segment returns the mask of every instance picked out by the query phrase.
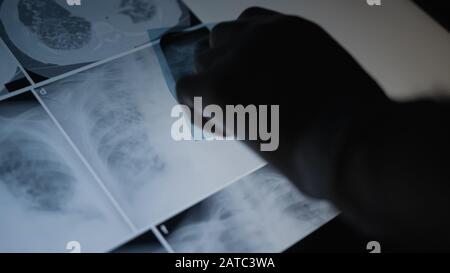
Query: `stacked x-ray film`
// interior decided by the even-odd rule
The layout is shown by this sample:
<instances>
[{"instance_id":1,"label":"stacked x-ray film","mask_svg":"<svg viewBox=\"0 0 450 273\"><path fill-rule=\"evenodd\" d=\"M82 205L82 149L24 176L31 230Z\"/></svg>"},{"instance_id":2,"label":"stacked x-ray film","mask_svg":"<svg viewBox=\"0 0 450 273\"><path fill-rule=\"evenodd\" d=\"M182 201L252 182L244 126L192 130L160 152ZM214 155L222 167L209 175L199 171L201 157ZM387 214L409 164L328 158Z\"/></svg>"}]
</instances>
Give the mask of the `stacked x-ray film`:
<instances>
[{"instance_id":1,"label":"stacked x-ray film","mask_svg":"<svg viewBox=\"0 0 450 273\"><path fill-rule=\"evenodd\" d=\"M240 143L233 141L174 141L170 134L172 123L171 110L177 103L173 95L173 87L179 71L186 73L186 65L191 65L192 53L206 32L194 26L198 21L181 1L173 0L105 0L83 1L82 6L68 6L65 0L0 0L0 54L1 58L0 119L0 252L69 252L70 242L78 242L82 252L278 252L286 249L334 217L337 212L328 204L306 198L285 178ZM181 30L188 35L165 34ZM194 27L194 33L183 30Z\"/></svg>"}]
</instances>

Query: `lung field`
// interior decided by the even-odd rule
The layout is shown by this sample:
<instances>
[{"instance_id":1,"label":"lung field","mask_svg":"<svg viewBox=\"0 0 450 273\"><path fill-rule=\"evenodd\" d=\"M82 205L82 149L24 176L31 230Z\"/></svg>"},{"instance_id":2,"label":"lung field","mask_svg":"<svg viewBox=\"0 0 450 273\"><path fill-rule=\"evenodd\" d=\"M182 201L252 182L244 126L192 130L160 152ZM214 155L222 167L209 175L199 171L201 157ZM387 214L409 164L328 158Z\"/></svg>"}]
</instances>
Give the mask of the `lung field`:
<instances>
[{"instance_id":1,"label":"lung field","mask_svg":"<svg viewBox=\"0 0 450 273\"><path fill-rule=\"evenodd\" d=\"M38 35L39 38L44 44L53 49L64 50L68 50L79 49L88 44L92 36L92 32L91 23L80 17L74 16L68 11L59 5L53 0L20 0L18 4L19 16L19 20L33 32Z\"/></svg>"}]
</instances>

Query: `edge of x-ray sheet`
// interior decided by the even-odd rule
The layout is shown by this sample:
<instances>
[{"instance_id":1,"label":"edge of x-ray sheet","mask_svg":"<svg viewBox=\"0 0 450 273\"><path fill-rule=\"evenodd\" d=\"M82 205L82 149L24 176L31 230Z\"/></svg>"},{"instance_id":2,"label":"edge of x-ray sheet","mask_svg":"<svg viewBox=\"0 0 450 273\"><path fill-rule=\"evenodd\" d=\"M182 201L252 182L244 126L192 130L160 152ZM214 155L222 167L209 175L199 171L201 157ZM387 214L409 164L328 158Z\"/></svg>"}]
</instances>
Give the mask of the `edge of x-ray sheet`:
<instances>
[{"instance_id":1,"label":"edge of x-ray sheet","mask_svg":"<svg viewBox=\"0 0 450 273\"><path fill-rule=\"evenodd\" d=\"M198 25L181 30L177 29L170 28L166 28L156 29L151 31L152 35L151 34L152 39L149 42L125 52L106 58L91 63L70 71L53 77L43 81L36 83L31 79L21 65L19 64L22 71L30 82L32 87L36 89L43 87L52 83L91 69L104 64L139 51L148 48L154 47L158 45L160 41L160 34L165 31L172 29L175 31L186 32L197 29L200 27L206 27L204 26L211 28L212 24L198 26ZM4 99L6 97L10 97L16 95L17 90L8 95L0 96L0 99ZM20 90L22 93L30 89L29 87Z\"/></svg>"},{"instance_id":2,"label":"edge of x-ray sheet","mask_svg":"<svg viewBox=\"0 0 450 273\"><path fill-rule=\"evenodd\" d=\"M175 99L177 99L176 92L176 79L172 72L172 70L168 62L164 52L161 45L161 38L153 38L161 32L168 33L168 31L160 30L156 30L155 35L153 31L149 31L149 34L151 41L154 41L154 50L158 58L162 72L165 78L168 87L171 93ZM217 23L210 23L208 24L201 24L175 32L188 34L188 33L203 29L211 30ZM195 68L194 59L190 55L189 68L190 72L194 73ZM188 75L189 73L184 72Z\"/></svg>"},{"instance_id":3,"label":"edge of x-ray sheet","mask_svg":"<svg viewBox=\"0 0 450 273\"><path fill-rule=\"evenodd\" d=\"M158 52L158 56L163 63L162 64L163 73L165 77L169 77L170 73L167 65L164 61L164 59L159 57L160 51L159 53L160 34L170 30L171 28L162 28L158 29L152 30L150 35L151 39L148 43L137 47L125 52L106 58L99 60L78 68L37 83L34 82L20 63L15 59L15 61L23 74L30 83L30 86L26 87L10 93L0 95L0 101L16 96L31 90L31 88L38 89L58 81L88 70L107 63L118 59L122 57L126 56L144 49L154 47ZM172 29L176 31L183 32L188 32L197 29L201 27L206 27L211 28L213 24L203 25L198 25L184 29ZM6 51L13 56L9 48L5 46ZM175 87L169 86L172 93ZM166 78L167 81L170 82L170 78ZM4 42L0 40L0 44Z\"/></svg>"},{"instance_id":4,"label":"edge of x-ray sheet","mask_svg":"<svg viewBox=\"0 0 450 273\"><path fill-rule=\"evenodd\" d=\"M440 95L450 95L450 40L450 36L447 31L410 0L383 0L381 6L369 6L365 0L270 0L183 0L202 22L216 22L236 19L242 11L249 7L258 6L304 17L318 23L346 48L367 71L374 77L385 90L389 96L402 100L407 100L417 97Z\"/></svg>"}]
</instances>

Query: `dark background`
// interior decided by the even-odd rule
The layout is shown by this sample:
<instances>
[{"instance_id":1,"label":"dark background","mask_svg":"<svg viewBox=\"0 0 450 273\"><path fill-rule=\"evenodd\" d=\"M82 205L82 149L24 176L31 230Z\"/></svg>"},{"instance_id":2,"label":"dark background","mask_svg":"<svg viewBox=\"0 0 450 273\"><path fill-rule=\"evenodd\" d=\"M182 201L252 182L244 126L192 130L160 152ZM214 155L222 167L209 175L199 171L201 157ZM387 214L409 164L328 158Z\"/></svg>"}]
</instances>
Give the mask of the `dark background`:
<instances>
[{"instance_id":1,"label":"dark background","mask_svg":"<svg viewBox=\"0 0 450 273\"><path fill-rule=\"evenodd\" d=\"M345 220L343 216L339 216L306 238L289 249L287 253L306 252L339 252L344 253L355 252L366 253L370 252L366 248L367 243L371 241L379 241L383 252L415 251L410 249L403 249L399 246L395 246L387 242L369 236L361 233L353 227ZM448 31L450 31L450 4L448 0L414 0L414 2L424 10Z\"/></svg>"}]
</instances>

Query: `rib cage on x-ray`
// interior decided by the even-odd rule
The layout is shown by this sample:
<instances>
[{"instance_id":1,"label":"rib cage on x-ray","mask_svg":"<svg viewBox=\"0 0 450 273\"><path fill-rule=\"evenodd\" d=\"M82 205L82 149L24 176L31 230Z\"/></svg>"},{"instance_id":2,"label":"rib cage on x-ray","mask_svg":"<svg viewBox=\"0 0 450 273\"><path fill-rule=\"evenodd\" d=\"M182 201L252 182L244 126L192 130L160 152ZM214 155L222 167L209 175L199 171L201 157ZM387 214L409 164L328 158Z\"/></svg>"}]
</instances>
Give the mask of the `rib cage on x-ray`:
<instances>
[{"instance_id":1,"label":"rib cage on x-ray","mask_svg":"<svg viewBox=\"0 0 450 273\"><path fill-rule=\"evenodd\" d=\"M277 252L282 251L331 219L336 215L336 211L327 203L309 199L304 196L285 178L270 167L266 166L198 204L177 216L180 220L174 225L168 224L166 228L169 232L166 238L176 252Z\"/></svg>"},{"instance_id":2,"label":"rib cage on x-ray","mask_svg":"<svg viewBox=\"0 0 450 273\"><path fill-rule=\"evenodd\" d=\"M58 92L52 93L52 99L64 105L71 102L71 112L66 113L66 117L57 116L65 120L70 119L79 130L77 138L81 138L89 159L96 162L95 167L101 167L121 183L125 191L131 191L145 181L151 180L154 175L163 170L165 165L164 160L156 153L148 134L149 126L145 124L144 117L137 107L140 96L137 92L144 92L143 87L135 87L132 82L124 81L124 74L127 69L138 69L138 67L130 66L121 62L116 62L97 70L89 71L75 76L66 84L71 89L71 84L75 82L75 88L86 88L89 92L84 91L79 93L74 90L70 92Z\"/></svg>"},{"instance_id":3,"label":"rib cage on x-ray","mask_svg":"<svg viewBox=\"0 0 450 273\"><path fill-rule=\"evenodd\" d=\"M97 90L108 90L108 92L99 92L93 96L88 96L81 98L83 100L81 105L86 117L85 123L87 127L88 137L93 141L93 145L92 149L95 149L98 155L106 165L108 170L125 183L138 183L151 178L156 173L164 168L164 163L162 158L156 153L146 130L145 122L143 117L136 107L137 103L135 94L127 92L140 91L131 88L129 83L120 80L121 69L120 64L116 64L117 68L113 66L92 75L103 80L96 82L91 87L94 93Z\"/></svg>"},{"instance_id":4,"label":"rib cage on x-ray","mask_svg":"<svg viewBox=\"0 0 450 273\"><path fill-rule=\"evenodd\" d=\"M170 93L161 71L157 56L151 47L136 52L44 87L40 92L42 100L110 191L114 195L135 224L140 228L156 224L183 210L188 206L201 200L227 183L262 164L262 160L249 150L244 148L235 142L206 142L174 141L171 136L171 128L175 119L171 117L171 110L177 103Z\"/></svg>"},{"instance_id":5,"label":"rib cage on x-ray","mask_svg":"<svg viewBox=\"0 0 450 273\"><path fill-rule=\"evenodd\" d=\"M75 238L82 243L86 251L105 251L117 246L117 244L133 235L131 228L85 166L46 112L28 91L11 99L3 100L0 105L0 175L0 252L64 252L66 243Z\"/></svg>"},{"instance_id":6,"label":"rib cage on x-ray","mask_svg":"<svg viewBox=\"0 0 450 273\"><path fill-rule=\"evenodd\" d=\"M95 119L95 123L90 124L89 134L94 141L98 155L106 164L110 171L123 180L130 182L137 182L141 181L144 174L148 180L153 173L160 171L164 168L164 163L159 155L155 154L154 149L151 144L147 133L140 127L142 120L140 113L133 109L133 104L129 103L129 99L127 95L122 93L122 98L115 97L111 104L107 102L103 101L98 102L94 99L88 102L86 109L89 115ZM133 175L136 181L129 181Z\"/></svg>"},{"instance_id":7,"label":"rib cage on x-ray","mask_svg":"<svg viewBox=\"0 0 450 273\"><path fill-rule=\"evenodd\" d=\"M0 118L0 122L2 126L0 138L0 156L1 160L0 169L0 180L4 183L14 196L23 200L31 207L36 209L50 211L59 211L63 209L73 193L73 184L77 182L63 155L58 150L58 143L51 138L50 121L44 119L45 113L38 108L34 108L13 119Z\"/></svg>"}]
</instances>

